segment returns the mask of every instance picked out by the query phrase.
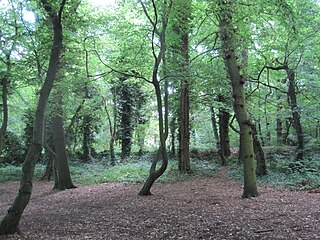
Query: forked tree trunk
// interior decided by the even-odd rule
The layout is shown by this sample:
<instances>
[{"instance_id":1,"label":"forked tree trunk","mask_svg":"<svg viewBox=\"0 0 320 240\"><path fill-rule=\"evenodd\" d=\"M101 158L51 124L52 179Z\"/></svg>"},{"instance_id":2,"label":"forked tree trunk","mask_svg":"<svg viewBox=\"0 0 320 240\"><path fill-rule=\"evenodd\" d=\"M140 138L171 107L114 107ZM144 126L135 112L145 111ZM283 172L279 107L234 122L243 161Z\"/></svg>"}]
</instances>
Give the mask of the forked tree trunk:
<instances>
[{"instance_id":1,"label":"forked tree trunk","mask_svg":"<svg viewBox=\"0 0 320 240\"><path fill-rule=\"evenodd\" d=\"M245 88L244 90L245 77L240 74L235 51L236 47L236 40L235 31L232 22L232 14L235 5L234 1L228 0L219 0L220 10L220 35L222 43L223 56L225 64L231 80L234 102L234 107L235 113L240 129L240 133L242 141L242 146L241 146L244 168L244 191L242 197L246 198L258 196L256 181L255 163L254 158L253 138L251 128L251 123L247 109L247 105L245 97Z\"/></svg>"},{"instance_id":2,"label":"forked tree trunk","mask_svg":"<svg viewBox=\"0 0 320 240\"><path fill-rule=\"evenodd\" d=\"M33 183L33 178L35 166L42 148L45 113L48 100L56 75L59 69L60 54L62 49L62 30L61 17L66 0L62 1L59 12L57 13L53 11L54 8L45 0L41 0L44 8L47 12L53 25L53 34L54 32L53 44L50 57L49 65L45 81L41 89L35 116L35 121L32 142L25 159L22 169L22 176L20 184L20 188L17 196L7 213L2 220L0 226L0 234L3 235L18 232L18 228L22 213L29 202L31 196Z\"/></svg>"}]
</instances>

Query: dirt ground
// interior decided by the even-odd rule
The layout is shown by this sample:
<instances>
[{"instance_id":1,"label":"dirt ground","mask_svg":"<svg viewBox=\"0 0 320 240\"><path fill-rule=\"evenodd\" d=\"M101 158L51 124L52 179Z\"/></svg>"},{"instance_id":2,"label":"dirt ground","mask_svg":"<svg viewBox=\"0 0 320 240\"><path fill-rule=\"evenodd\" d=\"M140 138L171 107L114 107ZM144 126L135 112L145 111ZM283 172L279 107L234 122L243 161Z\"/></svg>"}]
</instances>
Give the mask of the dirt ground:
<instances>
[{"instance_id":1,"label":"dirt ground","mask_svg":"<svg viewBox=\"0 0 320 240\"><path fill-rule=\"evenodd\" d=\"M104 239L108 240L145 239L183 239L187 240L202 239L284 239L288 240L301 239L309 240L320 239L320 195L317 191L311 192L301 191L297 192L276 190L270 187L259 187L261 196L253 199L241 199L242 189L241 183L224 178L225 169L218 172L215 176L182 182L161 184L155 184L152 190L154 195L146 197L136 196L142 185L103 184L87 186L81 186L75 189L59 192L51 192L52 183L44 182L36 182L34 188L32 199L22 217L20 224L21 234L2 237L0 239ZM19 183L15 182L0 183L0 213L1 219L16 195Z\"/></svg>"}]
</instances>

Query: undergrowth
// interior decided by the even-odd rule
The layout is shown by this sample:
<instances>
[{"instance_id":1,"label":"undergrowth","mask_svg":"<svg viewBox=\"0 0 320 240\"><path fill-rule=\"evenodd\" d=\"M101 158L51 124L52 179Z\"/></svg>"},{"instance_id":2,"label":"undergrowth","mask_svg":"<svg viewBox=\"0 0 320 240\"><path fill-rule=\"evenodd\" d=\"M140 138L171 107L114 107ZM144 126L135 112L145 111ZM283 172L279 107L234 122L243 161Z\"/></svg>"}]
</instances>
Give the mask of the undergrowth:
<instances>
[{"instance_id":1,"label":"undergrowth","mask_svg":"<svg viewBox=\"0 0 320 240\"><path fill-rule=\"evenodd\" d=\"M320 154L314 153L313 155L305 157L305 159L301 161L294 160L294 156L288 158L288 155L281 155L281 153L277 153L272 156L271 160L267 158L267 170L268 172L266 176L257 177L257 182L261 185L266 184L270 184L275 186L280 189L301 190L308 190L318 188L320 187ZM243 181L243 166L236 164L234 164L229 167L229 170L227 176L231 178L237 179Z\"/></svg>"},{"instance_id":2,"label":"undergrowth","mask_svg":"<svg viewBox=\"0 0 320 240\"><path fill-rule=\"evenodd\" d=\"M74 161L70 161L70 169L72 180L76 183L87 185L92 184L96 184L110 182L133 183L142 183L147 179L151 163L148 159L143 159L141 160L134 160L127 162L118 164L114 166L107 165L101 162L89 163L84 164ZM178 171L177 161L171 160L165 173L159 178L158 182L170 182L183 181L195 177L212 175L218 168L218 166L211 162L205 161L192 161L192 174L183 174ZM0 167L0 182L11 181L19 181L21 177L21 166L6 166ZM39 180L44 172L45 166L37 163L35 171L35 180Z\"/></svg>"}]
</instances>

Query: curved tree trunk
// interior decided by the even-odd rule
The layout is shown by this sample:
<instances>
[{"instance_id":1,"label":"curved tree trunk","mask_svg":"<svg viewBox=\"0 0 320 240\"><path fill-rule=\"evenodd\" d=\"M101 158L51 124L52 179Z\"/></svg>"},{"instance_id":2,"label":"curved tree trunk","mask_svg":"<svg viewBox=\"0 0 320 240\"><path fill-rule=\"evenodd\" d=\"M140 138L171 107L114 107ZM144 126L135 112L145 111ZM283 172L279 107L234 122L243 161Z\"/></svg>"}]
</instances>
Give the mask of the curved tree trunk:
<instances>
[{"instance_id":1,"label":"curved tree trunk","mask_svg":"<svg viewBox=\"0 0 320 240\"><path fill-rule=\"evenodd\" d=\"M35 120L32 143L26 156L22 169L22 176L20 184L20 188L17 196L7 213L2 220L0 226L0 234L3 235L18 232L18 227L22 214L30 199L32 191L33 181L33 177L35 166L42 148L45 113L48 100L56 75L59 69L60 54L62 49L62 31L61 16L66 0L63 0L60 7L59 14L54 12L52 6L45 0L41 0L44 8L47 12L53 25L54 38L50 58L49 65L45 81L41 89L35 116Z\"/></svg>"},{"instance_id":2,"label":"curved tree trunk","mask_svg":"<svg viewBox=\"0 0 320 240\"><path fill-rule=\"evenodd\" d=\"M168 134L168 89L165 89L164 104L165 112L163 115L163 108L161 91L160 84L158 80L158 75L159 67L164 57L166 49L166 32L169 15L173 2L174 1L170 0L165 13L162 20L162 28L160 32L157 27L157 26L153 24L152 41L152 45L154 60L154 65L152 75L152 83L154 87L156 96L157 103L157 107L159 122L159 130L160 144L158 152L156 157L151 165L149 175L144 185L138 194L138 195L143 196L151 195L151 189L155 181L164 173L167 168L168 163L168 159L166 145L166 141ZM154 47L154 41L155 34L158 34L160 41L160 49L158 54L156 55ZM162 160L160 168L156 170L157 164L160 159ZM169 87L167 80L165 83L165 88ZM156 11L156 8L154 4L154 11ZM146 10L145 13L149 16ZM140 2L143 6L145 8L142 2Z\"/></svg>"},{"instance_id":3,"label":"curved tree trunk","mask_svg":"<svg viewBox=\"0 0 320 240\"><path fill-rule=\"evenodd\" d=\"M240 75L240 68L238 65L235 50L236 38L234 28L232 22L232 14L234 6L234 1L229 0L220 0L220 35L222 42L223 58L231 80L234 102L234 107L235 113L240 129L240 135L242 143L241 149L243 158L244 170L244 191L242 197L246 198L258 196L256 181L255 164L253 142L253 138L251 128L251 123L247 109L247 105L245 97L245 88L244 90L245 76Z\"/></svg>"}]
</instances>

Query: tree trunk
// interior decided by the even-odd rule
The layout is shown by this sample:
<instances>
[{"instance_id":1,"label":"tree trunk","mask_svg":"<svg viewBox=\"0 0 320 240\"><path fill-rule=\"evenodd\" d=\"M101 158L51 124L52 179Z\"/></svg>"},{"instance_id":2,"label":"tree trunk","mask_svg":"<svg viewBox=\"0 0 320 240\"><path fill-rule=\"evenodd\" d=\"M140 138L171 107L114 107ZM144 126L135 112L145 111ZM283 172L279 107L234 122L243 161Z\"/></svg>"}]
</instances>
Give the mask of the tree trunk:
<instances>
[{"instance_id":1,"label":"tree trunk","mask_svg":"<svg viewBox=\"0 0 320 240\"><path fill-rule=\"evenodd\" d=\"M54 189L61 190L69 189L71 188L75 188L75 187L72 182L69 167L65 141L65 134L63 126L62 110L61 105L60 105L55 108L55 117L54 115L52 119L53 139L55 148L56 162L57 179L55 179L55 184Z\"/></svg>"},{"instance_id":2,"label":"tree trunk","mask_svg":"<svg viewBox=\"0 0 320 240\"><path fill-rule=\"evenodd\" d=\"M61 190L70 189L75 187L72 182L69 167L67 154L66 147L65 133L63 123L63 108L62 110L63 102L63 95L59 85L54 86L57 88L55 92L54 103L54 110L52 120L52 127L53 139L55 154L55 160L54 164L56 173L54 189Z\"/></svg>"},{"instance_id":3,"label":"tree trunk","mask_svg":"<svg viewBox=\"0 0 320 240\"><path fill-rule=\"evenodd\" d=\"M223 154L225 157L229 157L231 154L230 146L229 129L229 124L230 114L225 109L221 108L219 110L219 130L220 144L221 150Z\"/></svg>"},{"instance_id":4,"label":"tree trunk","mask_svg":"<svg viewBox=\"0 0 320 240\"><path fill-rule=\"evenodd\" d=\"M267 172L265 158L264 152L261 144L260 143L257 131L255 126L252 123L251 128L252 126L253 141L254 147L254 151L256 158L257 166L256 170L256 174L259 176L263 176L267 174Z\"/></svg>"},{"instance_id":5,"label":"tree trunk","mask_svg":"<svg viewBox=\"0 0 320 240\"><path fill-rule=\"evenodd\" d=\"M178 59L181 59L180 66L182 77L181 81L180 108L180 116L179 139L179 147L180 151L179 166L179 170L184 173L188 173L191 172L190 157L190 149L189 151L190 143L189 115L190 109L190 103L189 94L190 90L189 69L189 24L191 13L191 0L185 0L178 2L178 6L176 11L178 20L177 31L179 36L180 44L180 51L181 57Z\"/></svg>"},{"instance_id":6,"label":"tree trunk","mask_svg":"<svg viewBox=\"0 0 320 240\"><path fill-rule=\"evenodd\" d=\"M303 137L303 133L301 124L300 119L300 115L297 103L295 85L295 74L294 70L287 68L286 70L288 79L289 81L288 91L288 95L290 102L291 109L292 113L293 125L296 131L298 147L297 148L297 152L296 159L298 160L302 160L303 158L304 142Z\"/></svg>"},{"instance_id":7,"label":"tree trunk","mask_svg":"<svg viewBox=\"0 0 320 240\"><path fill-rule=\"evenodd\" d=\"M165 89L164 104L165 114L163 114L163 108L161 92L160 84L158 80L158 75L159 67L164 57L166 49L166 36L167 22L169 17L169 13L172 7L173 1L171 0L170 1L162 20L162 29L160 33L156 26L154 26L152 34L152 45L154 60L154 65L152 75L152 83L154 87L156 96L157 103L157 107L159 122L159 130L160 144L158 152L156 157L151 165L149 175L144 185L138 194L138 195L143 196L151 195L151 189L155 181L164 173L167 168L168 164L168 159L166 145L166 141L168 134L168 89ZM155 51L154 38L157 31L160 42L160 49L158 54L156 55ZM162 161L160 168L156 169L159 159L163 160ZM169 87L167 81L165 84L165 88ZM156 11L155 5L154 10Z\"/></svg>"},{"instance_id":8,"label":"tree trunk","mask_svg":"<svg viewBox=\"0 0 320 240\"><path fill-rule=\"evenodd\" d=\"M124 82L127 78L123 77L121 79L122 84L121 97L121 158L122 160L127 158L130 157L131 152L132 140L131 141L132 135L132 105L132 95L129 88Z\"/></svg>"},{"instance_id":9,"label":"tree trunk","mask_svg":"<svg viewBox=\"0 0 320 240\"><path fill-rule=\"evenodd\" d=\"M173 117L171 121L170 127L171 137L171 150L170 152L173 157L177 156L176 155L176 149L175 145L176 137L176 117Z\"/></svg>"},{"instance_id":10,"label":"tree trunk","mask_svg":"<svg viewBox=\"0 0 320 240\"><path fill-rule=\"evenodd\" d=\"M91 131L92 123L92 117L89 115L85 114L85 116L83 116L83 138L82 147L83 151L82 160L86 162L91 161L92 159L91 149L92 149L91 143L92 141Z\"/></svg>"},{"instance_id":11,"label":"tree trunk","mask_svg":"<svg viewBox=\"0 0 320 240\"><path fill-rule=\"evenodd\" d=\"M12 65L10 61L10 55L7 55L6 64L7 65L7 69L5 75L2 79L1 81L2 89L2 109L3 113L2 120L2 124L0 130L0 157L4 146L4 139L6 134L8 123L8 91L9 79L11 72Z\"/></svg>"},{"instance_id":12,"label":"tree trunk","mask_svg":"<svg viewBox=\"0 0 320 240\"><path fill-rule=\"evenodd\" d=\"M232 22L232 14L234 6L234 1L222 0L220 2L220 35L222 42L223 58L231 80L234 102L234 107L235 113L240 129L240 133L242 141L242 147L241 145L244 167L244 191L242 197L246 198L258 196L254 159L253 138L251 128L251 123L247 109L247 105L245 97L245 88L244 90L245 77L240 74L235 51L236 47L236 40L235 31Z\"/></svg>"},{"instance_id":13,"label":"tree trunk","mask_svg":"<svg viewBox=\"0 0 320 240\"><path fill-rule=\"evenodd\" d=\"M221 160L221 164L222 166L226 166L227 165L225 156L223 150L221 149L220 140L218 132L216 118L214 110L214 109L211 105L210 109L211 115L211 122L214 135L216 144L216 147L220 156Z\"/></svg>"},{"instance_id":14,"label":"tree trunk","mask_svg":"<svg viewBox=\"0 0 320 240\"><path fill-rule=\"evenodd\" d=\"M62 1L59 12L59 14L53 12L53 7L45 0L41 0L44 8L47 11L53 25L54 38L50 58L49 65L45 81L41 89L35 116L35 122L32 142L25 159L22 169L22 176L20 184L20 188L17 196L7 213L2 220L0 226L0 235L11 234L17 232L22 213L29 202L31 196L33 183L33 178L35 166L42 148L45 113L48 100L56 75L59 69L60 54L62 49L62 31L61 16L66 0Z\"/></svg>"}]
</instances>

